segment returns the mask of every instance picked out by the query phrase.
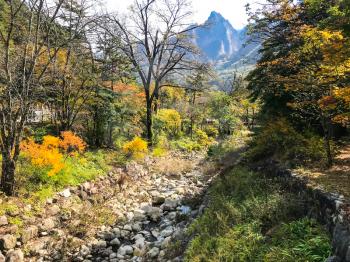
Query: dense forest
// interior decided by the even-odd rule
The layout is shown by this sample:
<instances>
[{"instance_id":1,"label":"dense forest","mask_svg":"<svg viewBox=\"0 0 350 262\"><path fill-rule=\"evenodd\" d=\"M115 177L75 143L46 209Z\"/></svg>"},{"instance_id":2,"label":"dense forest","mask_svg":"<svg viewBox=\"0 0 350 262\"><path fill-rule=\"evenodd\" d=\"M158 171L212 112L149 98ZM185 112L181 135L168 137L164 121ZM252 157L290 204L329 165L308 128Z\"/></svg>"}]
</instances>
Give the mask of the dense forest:
<instances>
[{"instance_id":1,"label":"dense forest","mask_svg":"<svg viewBox=\"0 0 350 262\"><path fill-rule=\"evenodd\" d=\"M288 186L282 178L272 174L271 170L291 170L313 187L341 195L342 201L350 196L349 186L350 58L350 0L267 0L255 7L247 5L249 44L260 46L256 65L246 73L234 69L228 79L221 79L212 62L204 60L194 38L193 31L211 24L198 25L192 22L191 0L135 0L126 14L108 12L104 6L93 0L0 0L0 139L1 161L0 230L0 261L292 261L348 261L333 244L337 242L327 223L313 214L320 205ZM225 88L215 85L225 81ZM350 238L339 242L350 244Z\"/></svg>"}]
</instances>

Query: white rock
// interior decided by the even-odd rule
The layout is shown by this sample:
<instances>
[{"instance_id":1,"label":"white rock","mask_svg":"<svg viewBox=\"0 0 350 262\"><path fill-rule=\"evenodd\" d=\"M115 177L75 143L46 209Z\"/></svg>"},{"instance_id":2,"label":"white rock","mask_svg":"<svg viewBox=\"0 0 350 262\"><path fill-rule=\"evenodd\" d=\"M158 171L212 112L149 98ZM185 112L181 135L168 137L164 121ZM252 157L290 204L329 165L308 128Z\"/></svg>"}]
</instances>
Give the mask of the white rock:
<instances>
[{"instance_id":1,"label":"white rock","mask_svg":"<svg viewBox=\"0 0 350 262\"><path fill-rule=\"evenodd\" d=\"M64 190L58 194L61 196L67 198L69 198L71 195L70 189L66 189Z\"/></svg>"},{"instance_id":2,"label":"white rock","mask_svg":"<svg viewBox=\"0 0 350 262\"><path fill-rule=\"evenodd\" d=\"M6 216L4 215L2 216L0 216L0 226L8 225L8 220Z\"/></svg>"}]
</instances>

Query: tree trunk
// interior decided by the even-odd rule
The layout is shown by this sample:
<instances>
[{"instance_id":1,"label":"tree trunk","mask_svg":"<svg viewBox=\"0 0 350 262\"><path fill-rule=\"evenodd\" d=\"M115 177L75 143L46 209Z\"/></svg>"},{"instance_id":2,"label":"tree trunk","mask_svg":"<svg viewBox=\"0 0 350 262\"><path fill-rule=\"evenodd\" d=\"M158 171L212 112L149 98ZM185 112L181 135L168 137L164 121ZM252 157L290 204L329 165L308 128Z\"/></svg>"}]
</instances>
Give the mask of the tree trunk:
<instances>
[{"instance_id":1,"label":"tree trunk","mask_svg":"<svg viewBox=\"0 0 350 262\"><path fill-rule=\"evenodd\" d=\"M327 165L328 167L332 167L333 163L333 159L331 151L330 140L328 136L329 135L325 135L324 142L325 149L327 154Z\"/></svg>"},{"instance_id":2,"label":"tree trunk","mask_svg":"<svg viewBox=\"0 0 350 262\"><path fill-rule=\"evenodd\" d=\"M4 193L8 196L12 196L14 193L15 173L15 162L8 153L3 152L2 155L2 169L1 184L1 188Z\"/></svg>"},{"instance_id":3,"label":"tree trunk","mask_svg":"<svg viewBox=\"0 0 350 262\"><path fill-rule=\"evenodd\" d=\"M324 134L324 148L326 152L327 158L327 167L332 167L333 163L333 157L332 155L330 141L331 137L330 130L330 126L329 122L330 122L326 117L322 117L322 123Z\"/></svg>"},{"instance_id":4,"label":"tree trunk","mask_svg":"<svg viewBox=\"0 0 350 262\"><path fill-rule=\"evenodd\" d=\"M152 102L149 97L146 97L146 108L147 106L146 120L147 138L148 141L151 146L152 144L153 135L152 128Z\"/></svg>"},{"instance_id":5,"label":"tree trunk","mask_svg":"<svg viewBox=\"0 0 350 262\"><path fill-rule=\"evenodd\" d=\"M193 135L194 123L194 108L196 100L196 93L194 90L193 95L193 96L191 100L193 101L191 101L192 107L191 111L190 124L190 133L191 139L193 139Z\"/></svg>"}]
</instances>

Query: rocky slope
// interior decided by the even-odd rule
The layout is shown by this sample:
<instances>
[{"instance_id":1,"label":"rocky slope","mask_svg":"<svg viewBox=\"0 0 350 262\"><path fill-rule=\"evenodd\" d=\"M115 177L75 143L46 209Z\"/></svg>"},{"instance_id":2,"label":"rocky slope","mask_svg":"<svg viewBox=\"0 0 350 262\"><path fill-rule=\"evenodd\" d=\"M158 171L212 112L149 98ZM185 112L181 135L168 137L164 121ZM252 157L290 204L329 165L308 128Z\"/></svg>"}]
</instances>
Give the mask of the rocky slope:
<instances>
[{"instance_id":1,"label":"rocky slope","mask_svg":"<svg viewBox=\"0 0 350 262\"><path fill-rule=\"evenodd\" d=\"M78 187L68 188L58 194L52 199L48 199L41 213L37 213L33 216L27 216L23 209L31 210L31 205L24 206L19 213L15 214L8 213L0 217L0 246L1 252L0 261L18 262L23 261L167 261L181 261L183 254L175 252L174 245L180 245L187 240L185 233L186 229L193 219L203 211L202 197L215 172L207 172L208 163L204 160L204 155L187 156L175 154L170 156L158 159L147 159L144 164L131 163L124 169L116 169L107 176L92 182L87 182ZM9 224L8 220L17 216L22 218L24 225L20 228Z\"/></svg>"}]
</instances>

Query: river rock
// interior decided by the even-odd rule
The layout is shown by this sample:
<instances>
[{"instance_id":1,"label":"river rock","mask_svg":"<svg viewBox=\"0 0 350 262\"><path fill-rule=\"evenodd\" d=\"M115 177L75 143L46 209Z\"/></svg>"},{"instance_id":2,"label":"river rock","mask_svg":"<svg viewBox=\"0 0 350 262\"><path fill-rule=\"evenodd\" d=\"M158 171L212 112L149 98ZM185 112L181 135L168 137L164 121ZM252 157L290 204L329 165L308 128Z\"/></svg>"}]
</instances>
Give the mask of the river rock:
<instances>
[{"instance_id":1,"label":"river rock","mask_svg":"<svg viewBox=\"0 0 350 262\"><path fill-rule=\"evenodd\" d=\"M24 260L24 256L23 252L19 249L15 249L17 250L10 250L8 253L7 251L6 262L23 262Z\"/></svg>"},{"instance_id":2,"label":"river rock","mask_svg":"<svg viewBox=\"0 0 350 262\"><path fill-rule=\"evenodd\" d=\"M37 237L38 233L38 227L33 225L31 226L27 227L29 228L24 229L21 235L21 239L22 243L26 243L30 240L36 237Z\"/></svg>"},{"instance_id":3,"label":"river rock","mask_svg":"<svg viewBox=\"0 0 350 262\"><path fill-rule=\"evenodd\" d=\"M0 226L8 225L8 221L7 216L3 215L4 216L0 216Z\"/></svg>"},{"instance_id":4,"label":"river rock","mask_svg":"<svg viewBox=\"0 0 350 262\"><path fill-rule=\"evenodd\" d=\"M171 234L172 236L173 231L174 231L172 226L169 226L161 232L160 235L165 238L166 237L170 236Z\"/></svg>"},{"instance_id":5,"label":"river rock","mask_svg":"<svg viewBox=\"0 0 350 262\"><path fill-rule=\"evenodd\" d=\"M120 246L121 243L119 239L118 238L116 238L114 239L109 243L113 246Z\"/></svg>"},{"instance_id":6,"label":"river rock","mask_svg":"<svg viewBox=\"0 0 350 262\"><path fill-rule=\"evenodd\" d=\"M0 241L0 249L3 250L7 250L15 248L16 246L17 238L12 235L9 234L1 236Z\"/></svg>"},{"instance_id":7,"label":"river rock","mask_svg":"<svg viewBox=\"0 0 350 262\"><path fill-rule=\"evenodd\" d=\"M87 246L83 245L80 250L79 254L83 257L85 257L89 255L90 255L91 251L90 250Z\"/></svg>"},{"instance_id":8,"label":"river rock","mask_svg":"<svg viewBox=\"0 0 350 262\"><path fill-rule=\"evenodd\" d=\"M152 258L156 258L158 255L160 251L159 248L155 247L153 247L147 254L148 257Z\"/></svg>"},{"instance_id":9,"label":"river rock","mask_svg":"<svg viewBox=\"0 0 350 262\"><path fill-rule=\"evenodd\" d=\"M123 246L118 249L118 254L119 254L123 256L128 255L132 255L133 253L133 247L129 245L125 245L127 246Z\"/></svg>"},{"instance_id":10,"label":"river rock","mask_svg":"<svg viewBox=\"0 0 350 262\"><path fill-rule=\"evenodd\" d=\"M95 244L95 248L98 249L102 249L107 247L107 242L104 240L100 240Z\"/></svg>"},{"instance_id":11,"label":"river rock","mask_svg":"<svg viewBox=\"0 0 350 262\"><path fill-rule=\"evenodd\" d=\"M59 193L60 196L67 198L69 198L71 195L70 189L66 188L68 189L66 189Z\"/></svg>"},{"instance_id":12,"label":"river rock","mask_svg":"<svg viewBox=\"0 0 350 262\"><path fill-rule=\"evenodd\" d=\"M164 204L161 205L161 208L165 211L171 211L175 210L178 205L178 202L180 201L174 200L166 199L164 203Z\"/></svg>"},{"instance_id":13,"label":"river rock","mask_svg":"<svg viewBox=\"0 0 350 262\"><path fill-rule=\"evenodd\" d=\"M162 210L160 208L156 207L149 206L145 206L144 208L143 206L143 211L144 210L146 215L153 221L155 221L155 222L159 220L162 215Z\"/></svg>"}]
</instances>

